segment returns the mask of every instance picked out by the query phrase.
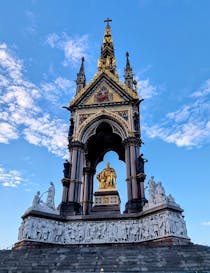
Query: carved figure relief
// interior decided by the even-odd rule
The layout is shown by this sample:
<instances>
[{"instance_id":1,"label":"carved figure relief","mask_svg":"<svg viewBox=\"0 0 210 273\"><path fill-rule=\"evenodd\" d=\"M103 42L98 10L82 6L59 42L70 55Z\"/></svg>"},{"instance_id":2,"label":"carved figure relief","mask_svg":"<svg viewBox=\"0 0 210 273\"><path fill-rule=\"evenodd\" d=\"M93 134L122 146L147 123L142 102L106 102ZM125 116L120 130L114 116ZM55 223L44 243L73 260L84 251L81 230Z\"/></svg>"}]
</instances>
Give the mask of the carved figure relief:
<instances>
[{"instance_id":1,"label":"carved figure relief","mask_svg":"<svg viewBox=\"0 0 210 273\"><path fill-rule=\"evenodd\" d=\"M178 213L166 210L166 211L147 216L141 219L130 220L117 220L105 221L101 220L96 222L71 221L64 223L54 220L39 218L31 216L24 220L20 225L18 239L20 241L25 239L51 243L65 244L104 243L124 243L141 242L149 240L158 239L166 236L176 236L182 238L188 239L185 221L181 213Z\"/></svg>"}]
</instances>

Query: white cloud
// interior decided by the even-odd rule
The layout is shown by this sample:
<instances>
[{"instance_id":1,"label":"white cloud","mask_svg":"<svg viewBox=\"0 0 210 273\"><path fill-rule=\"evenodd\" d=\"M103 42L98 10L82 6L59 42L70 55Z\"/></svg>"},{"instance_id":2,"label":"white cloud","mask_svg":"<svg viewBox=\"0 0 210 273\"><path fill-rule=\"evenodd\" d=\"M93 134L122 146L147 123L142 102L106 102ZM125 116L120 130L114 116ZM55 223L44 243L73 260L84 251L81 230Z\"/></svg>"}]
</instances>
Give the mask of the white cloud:
<instances>
[{"instance_id":1,"label":"white cloud","mask_svg":"<svg viewBox=\"0 0 210 273\"><path fill-rule=\"evenodd\" d=\"M55 81L44 83L41 86L41 90L44 91L43 94L48 100L57 105L58 99L60 103L61 101L61 99L65 93L66 96L67 94L70 100L72 96L73 98L74 87L75 83L74 82L62 77L59 77L54 80Z\"/></svg>"},{"instance_id":2,"label":"white cloud","mask_svg":"<svg viewBox=\"0 0 210 273\"><path fill-rule=\"evenodd\" d=\"M0 143L8 144L10 140L24 137L28 142L32 144L46 147L49 151L62 157L66 156L67 150L67 140L68 124L57 117L54 117L49 113L40 108L40 102L50 98L46 95L45 91L49 91L53 96L54 102L72 90L70 90L73 83L65 78L59 77L49 84L44 83L39 87L32 83L24 79L22 71L23 71L23 63L11 54L6 44L0 44L0 85L2 86L0 89L0 105L1 109L0 116Z\"/></svg>"},{"instance_id":3,"label":"white cloud","mask_svg":"<svg viewBox=\"0 0 210 273\"><path fill-rule=\"evenodd\" d=\"M8 144L10 139L16 139L18 138L18 134L15 126L12 125L8 123L4 122L1 122L0 120L0 143ZM4 114L3 112L2 114Z\"/></svg>"},{"instance_id":4,"label":"white cloud","mask_svg":"<svg viewBox=\"0 0 210 273\"><path fill-rule=\"evenodd\" d=\"M183 105L179 110L166 114L165 118L161 120L156 124L149 126L144 124L144 128L149 137L153 138L158 137L165 141L169 143L173 143L180 147L183 146L191 147L194 146L200 146L204 144L210 142L210 97L209 99L208 94L205 90L203 93L199 95L193 96L193 101L191 101L187 104ZM208 79L204 85L207 86L206 83L210 83ZM200 90L204 90L202 85ZM208 88L204 89L207 90Z\"/></svg>"},{"instance_id":5,"label":"white cloud","mask_svg":"<svg viewBox=\"0 0 210 273\"><path fill-rule=\"evenodd\" d=\"M139 80L137 81L138 85L138 92L140 97L144 99L148 99L156 95L157 95L157 87L152 85L149 80L150 79L145 79L147 80Z\"/></svg>"},{"instance_id":6,"label":"white cloud","mask_svg":"<svg viewBox=\"0 0 210 273\"><path fill-rule=\"evenodd\" d=\"M0 183L5 187L16 187L24 181L25 181L22 177L19 171L14 170L6 171L4 168L0 167Z\"/></svg>"},{"instance_id":7,"label":"white cloud","mask_svg":"<svg viewBox=\"0 0 210 273\"><path fill-rule=\"evenodd\" d=\"M37 29L36 18L35 13L31 12L33 11L27 10L25 13L26 17L28 20L28 25L25 29L27 33L28 32L30 34L35 34L37 33Z\"/></svg>"},{"instance_id":8,"label":"white cloud","mask_svg":"<svg viewBox=\"0 0 210 273\"><path fill-rule=\"evenodd\" d=\"M57 86L59 87L63 90L66 90L67 88L71 88L73 83L71 83L73 82L62 77L58 77L55 81L55 84L59 85Z\"/></svg>"},{"instance_id":9,"label":"white cloud","mask_svg":"<svg viewBox=\"0 0 210 273\"><path fill-rule=\"evenodd\" d=\"M9 51L6 44L4 43L2 44L0 44L0 64L3 70L5 70L11 78L13 80L17 83L19 83L20 79L22 79L22 62L14 57Z\"/></svg>"},{"instance_id":10,"label":"white cloud","mask_svg":"<svg viewBox=\"0 0 210 273\"><path fill-rule=\"evenodd\" d=\"M68 130L67 124L64 124L62 120L57 119L53 120L51 120L50 116L46 114L46 115L40 117L35 120L36 119L29 119L25 122L28 124L26 129L24 129L23 133L27 141L32 144L40 146L44 146L48 148L49 151L62 157L65 157L67 152L67 128Z\"/></svg>"},{"instance_id":11,"label":"white cloud","mask_svg":"<svg viewBox=\"0 0 210 273\"><path fill-rule=\"evenodd\" d=\"M63 33L60 36L54 33L47 36L47 43L53 48L57 48L63 51L64 51L64 55L65 59L63 63L65 65L71 64L75 65L76 64L80 61L82 56L86 56L87 43L88 37L87 35L82 35L84 36L74 38L70 37L65 33Z\"/></svg>"},{"instance_id":12,"label":"white cloud","mask_svg":"<svg viewBox=\"0 0 210 273\"><path fill-rule=\"evenodd\" d=\"M168 119L173 119L177 122L179 122L186 121L189 117L191 110L190 106L188 105L183 106L182 108L175 112L171 112L166 115L166 117L170 118Z\"/></svg>"},{"instance_id":13,"label":"white cloud","mask_svg":"<svg viewBox=\"0 0 210 273\"><path fill-rule=\"evenodd\" d=\"M208 79L197 91L192 94L192 97L200 97L205 96L209 94L210 94L210 79Z\"/></svg>"},{"instance_id":14,"label":"white cloud","mask_svg":"<svg viewBox=\"0 0 210 273\"><path fill-rule=\"evenodd\" d=\"M57 34L53 33L53 34L48 35L47 39L47 43L53 48L56 47L57 44L60 38L59 37Z\"/></svg>"},{"instance_id":15,"label":"white cloud","mask_svg":"<svg viewBox=\"0 0 210 273\"><path fill-rule=\"evenodd\" d=\"M200 223L205 226L210 226L210 221L206 221L204 222Z\"/></svg>"}]
</instances>

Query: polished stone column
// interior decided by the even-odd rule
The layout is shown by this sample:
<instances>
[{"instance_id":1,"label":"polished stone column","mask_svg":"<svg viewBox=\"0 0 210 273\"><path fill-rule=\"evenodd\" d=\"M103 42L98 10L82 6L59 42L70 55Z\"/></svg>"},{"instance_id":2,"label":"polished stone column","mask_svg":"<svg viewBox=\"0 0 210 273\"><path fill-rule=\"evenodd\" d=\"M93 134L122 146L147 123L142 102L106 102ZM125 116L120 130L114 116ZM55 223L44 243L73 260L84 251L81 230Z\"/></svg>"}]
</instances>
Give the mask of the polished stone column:
<instances>
[{"instance_id":1,"label":"polished stone column","mask_svg":"<svg viewBox=\"0 0 210 273\"><path fill-rule=\"evenodd\" d=\"M132 195L133 199L137 199L138 197L138 189L136 177L136 160L135 147L133 143L131 143L130 148L130 155L131 161L130 159L131 165L131 172L132 188Z\"/></svg>"},{"instance_id":2,"label":"polished stone column","mask_svg":"<svg viewBox=\"0 0 210 273\"><path fill-rule=\"evenodd\" d=\"M132 198L132 186L131 182L132 184L131 177L131 171L130 156L130 149L128 145L126 145L125 148L125 157L126 169L126 173L127 179L126 177L127 186L127 190L128 200L131 200Z\"/></svg>"},{"instance_id":3,"label":"polished stone column","mask_svg":"<svg viewBox=\"0 0 210 273\"><path fill-rule=\"evenodd\" d=\"M70 181L70 179L64 178L62 179L63 189L62 198L62 202L67 202L68 200L68 193Z\"/></svg>"},{"instance_id":4,"label":"polished stone column","mask_svg":"<svg viewBox=\"0 0 210 273\"><path fill-rule=\"evenodd\" d=\"M82 200L83 206L83 214L86 215L90 213L92 207L93 199L92 201L93 189L93 177L95 173L95 169L94 169L90 167L85 167L83 170L84 176L83 193L83 202Z\"/></svg>"},{"instance_id":5,"label":"polished stone column","mask_svg":"<svg viewBox=\"0 0 210 273\"><path fill-rule=\"evenodd\" d=\"M84 144L78 141L77 141L70 143L70 148L72 153L71 170L70 184L68 196L68 201L71 202L75 202L79 203L81 198L80 199L81 186L83 173L82 173L84 157Z\"/></svg>"},{"instance_id":6,"label":"polished stone column","mask_svg":"<svg viewBox=\"0 0 210 273\"><path fill-rule=\"evenodd\" d=\"M139 138L135 137L130 137L126 139L125 139L123 145L124 143L125 149L125 159L126 163L127 177L126 182L127 180L128 201L126 204L125 212L136 212L141 210L141 190L139 190L139 184L137 180L137 164L136 164L139 152L140 140Z\"/></svg>"},{"instance_id":7,"label":"polished stone column","mask_svg":"<svg viewBox=\"0 0 210 273\"><path fill-rule=\"evenodd\" d=\"M74 200L74 194L75 182L76 176L77 154L78 151L75 149L73 149L72 152L72 164L71 171L70 184L68 196L68 200L69 202L73 202Z\"/></svg>"},{"instance_id":8,"label":"polished stone column","mask_svg":"<svg viewBox=\"0 0 210 273\"><path fill-rule=\"evenodd\" d=\"M72 215L80 213L81 207L81 188L83 176L84 151L84 144L78 141L74 141L76 142L72 142L69 144L70 156L70 160L69 164L70 170L67 177L62 178L63 188L62 202L60 205L60 211L61 215L65 216Z\"/></svg>"}]
</instances>

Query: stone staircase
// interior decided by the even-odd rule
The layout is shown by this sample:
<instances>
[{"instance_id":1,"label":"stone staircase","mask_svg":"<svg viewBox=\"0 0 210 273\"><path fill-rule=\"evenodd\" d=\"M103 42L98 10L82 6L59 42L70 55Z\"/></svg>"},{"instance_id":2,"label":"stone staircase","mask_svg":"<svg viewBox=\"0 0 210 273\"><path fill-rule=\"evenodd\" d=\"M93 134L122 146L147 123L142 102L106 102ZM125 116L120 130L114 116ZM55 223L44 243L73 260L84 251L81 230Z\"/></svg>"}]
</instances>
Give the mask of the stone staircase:
<instances>
[{"instance_id":1,"label":"stone staircase","mask_svg":"<svg viewBox=\"0 0 210 273\"><path fill-rule=\"evenodd\" d=\"M0 250L0 273L65 273L76 272L80 273L87 272L102 272L106 273L117 272L121 273L144 272L210 272L210 247L191 244L193 245L179 246L153 246L131 245L116 245L90 246L58 247L60 246L48 247L30 248L15 250Z\"/></svg>"}]
</instances>

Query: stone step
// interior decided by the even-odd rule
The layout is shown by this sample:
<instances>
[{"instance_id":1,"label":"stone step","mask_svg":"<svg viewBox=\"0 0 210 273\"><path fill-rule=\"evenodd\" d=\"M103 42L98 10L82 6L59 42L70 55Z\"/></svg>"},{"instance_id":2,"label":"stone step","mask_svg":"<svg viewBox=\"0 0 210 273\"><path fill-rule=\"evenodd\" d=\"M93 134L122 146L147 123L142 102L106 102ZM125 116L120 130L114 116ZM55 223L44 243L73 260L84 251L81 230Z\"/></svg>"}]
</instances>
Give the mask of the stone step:
<instances>
[{"instance_id":1,"label":"stone step","mask_svg":"<svg viewBox=\"0 0 210 273\"><path fill-rule=\"evenodd\" d=\"M210 272L210 248L197 245L181 246L159 247L152 247L136 245L128 245L120 246L113 245L111 246L58 247L34 249L14 250L0 251L0 273L24 273L35 272L46 273L51 272L56 273L79 272L99 272L102 267L105 273L112 272L126 273L131 272L167 272L194 271Z\"/></svg>"}]
</instances>

